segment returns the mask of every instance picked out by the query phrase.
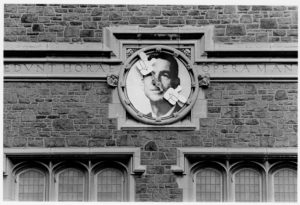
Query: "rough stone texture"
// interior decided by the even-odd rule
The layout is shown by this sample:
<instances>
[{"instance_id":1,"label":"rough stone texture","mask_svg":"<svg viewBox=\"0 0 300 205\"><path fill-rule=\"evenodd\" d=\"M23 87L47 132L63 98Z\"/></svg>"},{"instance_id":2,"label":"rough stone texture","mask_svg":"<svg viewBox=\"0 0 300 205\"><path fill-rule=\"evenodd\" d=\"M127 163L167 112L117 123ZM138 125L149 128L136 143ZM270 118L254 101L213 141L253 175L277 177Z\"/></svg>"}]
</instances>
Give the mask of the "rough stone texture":
<instances>
[{"instance_id":1,"label":"rough stone texture","mask_svg":"<svg viewBox=\"0 0 300 205\"><path fill-rule=\"evenodd\" d=\"M297 31L298 18L297 7L280 6L248 5L228 5L224 6L214 5L152 5L84 5L73 5L70 8L60 4L40 6L29 4L6 4L4 8L4 41L61 42L70 42L74 41L87 42L102 42L102 28L111 25L147 25L152 26L159 25L176 27L186 25L199 26L212 24L216 27L221 26L227 27L227 32L223 35L221 31L215 32L215 41L224 43L239 42L298 42L298 29ZM268 30L268 37L260 35ZM236 24L242 24L237 27ZM29 27L33 29L25 29Z\"/></svg>"}]
</instances>

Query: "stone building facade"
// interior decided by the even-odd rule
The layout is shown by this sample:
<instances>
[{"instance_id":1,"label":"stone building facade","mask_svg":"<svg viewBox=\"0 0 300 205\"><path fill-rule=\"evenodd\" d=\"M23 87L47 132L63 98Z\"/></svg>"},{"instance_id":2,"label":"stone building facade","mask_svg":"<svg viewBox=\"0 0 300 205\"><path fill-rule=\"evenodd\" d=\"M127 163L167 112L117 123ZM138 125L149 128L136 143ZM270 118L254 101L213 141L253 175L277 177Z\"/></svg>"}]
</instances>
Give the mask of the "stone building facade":
<instances>
[{"instance_id":1,"label":"stone building facade","mask_svg":"<svg viewBox=\"0 0 300 205\"><path fill-rule=\"evenodd\" d=\"M4 200L85 201L287 201L297 201L297 74L298 6L190 5L96 5L38 4L34 5L6 4L4 8L4 76L3 120L4 164ZM141 122L138 117L129 113L128 105L124 105L120 92L126 67L138 52L149 47L178 52L184 58L195 76L197 89L189 111L179 119L169 123L155 124ZM108 83L111 78L118 76L119 84ZM207 77L206 85L203 78Z\"/></svg>"}]
</instances>

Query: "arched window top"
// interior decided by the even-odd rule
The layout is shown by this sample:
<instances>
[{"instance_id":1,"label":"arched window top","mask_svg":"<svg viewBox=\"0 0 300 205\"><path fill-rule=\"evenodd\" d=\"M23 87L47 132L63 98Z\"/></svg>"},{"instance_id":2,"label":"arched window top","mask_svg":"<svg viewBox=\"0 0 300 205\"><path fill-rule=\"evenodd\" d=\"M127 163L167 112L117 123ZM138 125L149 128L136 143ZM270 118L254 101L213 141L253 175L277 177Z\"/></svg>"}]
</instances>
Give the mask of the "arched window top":
<instances>
[{"instance_id":1,"label":"arched window top","mask_svg":"<svg viewBox=\"0 0 300 205\"><path fill-rule=\"evenodd\" d=\"M209 167L205 167L197 170L195 174L196 195L196 201L200 201L204 202L211 201L222 201L222 194L223 196L222 190L222 186L223 182L222 175L220 171L214 168Z\"/></svg>"},{"instance_id":2,"label":"arched window top","mask_svg":"<svg viewBox=\"0 0 300 205\"><path fill-rule=\"evenodd\" d=\"M95 165L92 170L93 173L97 174L101 172L106 169L112 169L119 170L119 172L124 174L128 173L127 167L121 163L119 162L113 162L115 161L111 162L103 161L104 162L100 162Z\"/></svg>"},{"instance_id":3,"label":"arched window top","mask_svg":"<svg viewBox=\"0 0 300 205\"><path fill-rule=\"evenodd\" d=\"M18 200L23 201L44 201L45 199L45 187L46 183L45 176L44 172L34 168L29 168L31 169L26 169L19 172L18 175Z\"/></svg>"},{"instance_id":4,"label":"arched window top","mask_svg":"<svg viewBox=\"0 0 300 205\"><path fill-rule=\"evenodd\" d=\"M224 165L216 161L204 161L197 163L193 165L191 169L191 173L195 175L196 174L201 170L206 169L206 168L209 169L213 169L219 172L220 173L225 173L226 171Z\"/></svg>"},{"instance_id":5,"label":"arched window top","mask_svg":"<svg viewBox=\"0 0 300 205\"><path fill-rule=\"evenodd\" d=\"M273 176L274 190L274 200L276 201L289 202L296 202L297 200L297 171L294 169L284 167L286 168L281 168L275 171Z\"/></svg>"},{"instance_id":6,"label":"arched window top","mask_svg":"<svg viewBox=\"0 0 300 205\"><path fill-rule=\"evenodd\" d=\"M55 165L53 170L55 174L59 174L65 170L70 169L77 170L83 173L86 173L87 171L87 167L84 165L80 163L76 162L62 162L60 163Z\"/></svg>"},{"instance_id":7,"label":"arched window top","mask_svg":"<svg viewBox=\"0 0 300 205\"><path fill-rule=\"evenodd\" d=\"M265 171L262 165L259 163L254 162L250 161L251 162L241 161L243 162L239 162L235 164L230 168L230 172L234 174L236 174L241 171L245 169L249 169L261 174L265 174Z\"/></svg>"},{"instance_id":8,"label":"arched window top","mask_svg":"<svg viewBox=\"0 0 300 205\"><path fill-rule=\"evenodd\" d=\"M84 199L84 173L80 170L76 168L70 167L72 168L67 168L59 172L58 183L58 200L61 201L83 201Z\"/></svg>"},{"instance_id":9,"label":"arched window top","mask_svg":"<svg viewBox=\"0 0 300 205\"><path fill-rule=\"evenodd\" d=\"M125 200L124 195L125 197L124 190L125 189L124 184L125 184L124 179L123 173L118 169L114 168L104 168L98 172L96 179L97 182L96 186L97 194L97 201L123 201Z\"/></svg>"},{"instance_id":10,"label":"arched window top","mask_svg":"<svg viewBox=\"0 0 300 205\"><path fill-rule=\"evenodd\" d=\"M295 170L293 171L297 172L297 164L294 162L278 162L280 163L273 164L269 170L269 173L274 174L281 169L285 168L288 169Z\"/></svg>"},{"instance_id":11,"label":"arched window top","mask_svg":"<svg viewBox=\"0 0 300 205\"><path fill-rule=\"evenodd\" d=\"M13 169L13 173L15 173L15 175L19 175L19 174L29 170L34 170L43 174L46 175L48 174L48 170L46 165L41 163L35 162L29 162L25 161L25 162L20 163L16 165Z\"/></svg>"}]
</instances>

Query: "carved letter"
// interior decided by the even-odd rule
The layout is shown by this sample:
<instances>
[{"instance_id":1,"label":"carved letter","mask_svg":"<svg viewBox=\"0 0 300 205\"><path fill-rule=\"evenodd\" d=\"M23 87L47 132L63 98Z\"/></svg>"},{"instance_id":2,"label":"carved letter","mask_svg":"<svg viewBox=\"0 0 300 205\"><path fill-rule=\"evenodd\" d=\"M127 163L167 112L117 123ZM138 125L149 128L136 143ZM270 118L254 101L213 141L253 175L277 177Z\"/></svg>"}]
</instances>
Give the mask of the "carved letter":
<instances>
[{"instance_id":1,"label":"carved letter","mask_svg":"<svg viewBox=\"0 0 300 205\"><path fill-rule=\"evenodd\" d=\"M37 68L36 69L37 72L41 71L42 72L46 71L44 69L44 64L36 64Z\"/></svg>"},{"instance_id":2,"label":"carved letter","mask_svg":"<svg viewBox=\"0 0 300 205\"><path fill-rule=\"evenodd\" d=\"M285 69L285 72L292 72L293 70L293 65L291 64L289 65L287 64L284 65Z\"/></svg>"},{"instance_id":3,"label":"carved letter","mask_svg":"<svg viewBox=\"0 0 300 205\"><path fill-rule=\"evenodd\" d=\"M237 68L237 65L236 64L232 64L232 70L236 72L239 72Z\"/></svg>"},{"instance_id":4,"label":"carved letter","mask_svg":"<svg viewBox=\"0 0 300 205\"><path fill-rule=\"evenodd\" d=\"M27 66L27 64L24 64L25 68L29 71L30 71L33 65L34 64L30 64L30 67Z\"/></svg>"},{"instance_id":5,"label":"carved letter","mask_svg":"<svg viewBox=\"0 0 300 205\"><path fill-rule=\"evenodd\" d=\"M257 65L257 72L261 72L266 73L266 64L263 64L261 67L258 63Z\"/></svg>"},{"instance_id":6,"label":"carved letter","mask_svg":"<svg viewBox=\"0 0 300 205\"><path fill-rule=\"evenodd\" d=\"M75 67L75 71L78 72L82 72L82 68L83 69L81 64L76 64Z\"/></svg>"},{"instance_id":7,"label":"carved letter","mask_svg":"<svg viewBox=\"0 0 300 205\"><path fill-rule=\"evenodd\" d=\"M63 66L64 68L64 72L71 72L72 68L71 70L71 64L64 64ZM68 67L66 66L68 65Z\"/></svg>"},{"instance_id":8,"label":"carved letter","mask_svg":"<svg viewBox=\"0 0 300 205\"><path fill-rule=\"evenodd\" d=\"M214 67L214 71L215 73L218 69L218 64L214 64L213 67Z\"/></svg>"},{"instance_id":9,"label":"carved letter","mask_svg":"<svg viewBox=\"0 0 300 205\"><path fill-rule=\"evenodd\" d=\"M274 64L273 70L271 71L279 70L277 71L282 72L277 64Z\"/></svg>"},{"instance_id":10,"label":"carved letter","mask_svg":"<svg viewBox=\"0 0 300 205\"><path fill-rule=\"evenodd\" d=\"M4 67L4 72L10 72L10 68L9 64L5 64Z\"/></svg>"},{"instance_id":11,"label":"carved letter","mask_svg":"<svg viewBox=\"0 0 300 205\"><path fill-rule=\"evenodd\" d=\"M89 72L93 72L92 69L92 68L91 64L87 64L86 67L87 65L87 71Z\"/></svg>"},{"instance_id":12,"label":"carved letter","mask_svg":"<svg viewBox=\"0 0 300 205\"><path fill-rule=\"evenodd\" d=\"M51 72L52 74L53 72L53 68L54 64L48 64L49 68L50 66Z\"/></svg>"},{"instance_id":13,"label":"carved letter","mask_svg":"<svg viewBox=\"0 0 300 205\"><path fill-rule=\"evenodd\" d=\"M250 72L247 66L247 64L244 64L243 68L243 72L245 70L248 72Z\"/></svg>"},{"instance_id":14,"label":"carved letter","mask_svg":"<svg viewBox=\"0 0 300 205\"><path fill-rule=\"evenodd\" d=\"M19 64L15 64L15 72L17 72L21 71L21 65Z\"/></svg>"}]
</instances>

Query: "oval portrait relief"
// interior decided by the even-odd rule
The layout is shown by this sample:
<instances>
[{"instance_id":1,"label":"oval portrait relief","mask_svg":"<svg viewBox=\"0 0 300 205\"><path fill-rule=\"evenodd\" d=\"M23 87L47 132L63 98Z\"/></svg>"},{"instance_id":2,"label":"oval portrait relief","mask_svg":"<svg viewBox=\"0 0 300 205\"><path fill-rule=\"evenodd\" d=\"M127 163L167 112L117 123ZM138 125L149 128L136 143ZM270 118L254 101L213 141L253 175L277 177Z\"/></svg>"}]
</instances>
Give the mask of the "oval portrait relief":
<instances>
[{"instance_id":1,"label":"oval portrait relief","mask_svg":"<svg viewBox=\"0 0 300 205\"><path fill-rule=\"evenodd\" d=\"M190 63L188 58L182 53L176 49L165 46L151 46L142 49L133 54L126 62L124 67L121 71L119 85L118 84L120 98L127 111L136 119L147 124L160 125L173 123L184 117L190 110L197 97L198 91L198 83L197 78Z\"/></svg>"}]
</instances>

